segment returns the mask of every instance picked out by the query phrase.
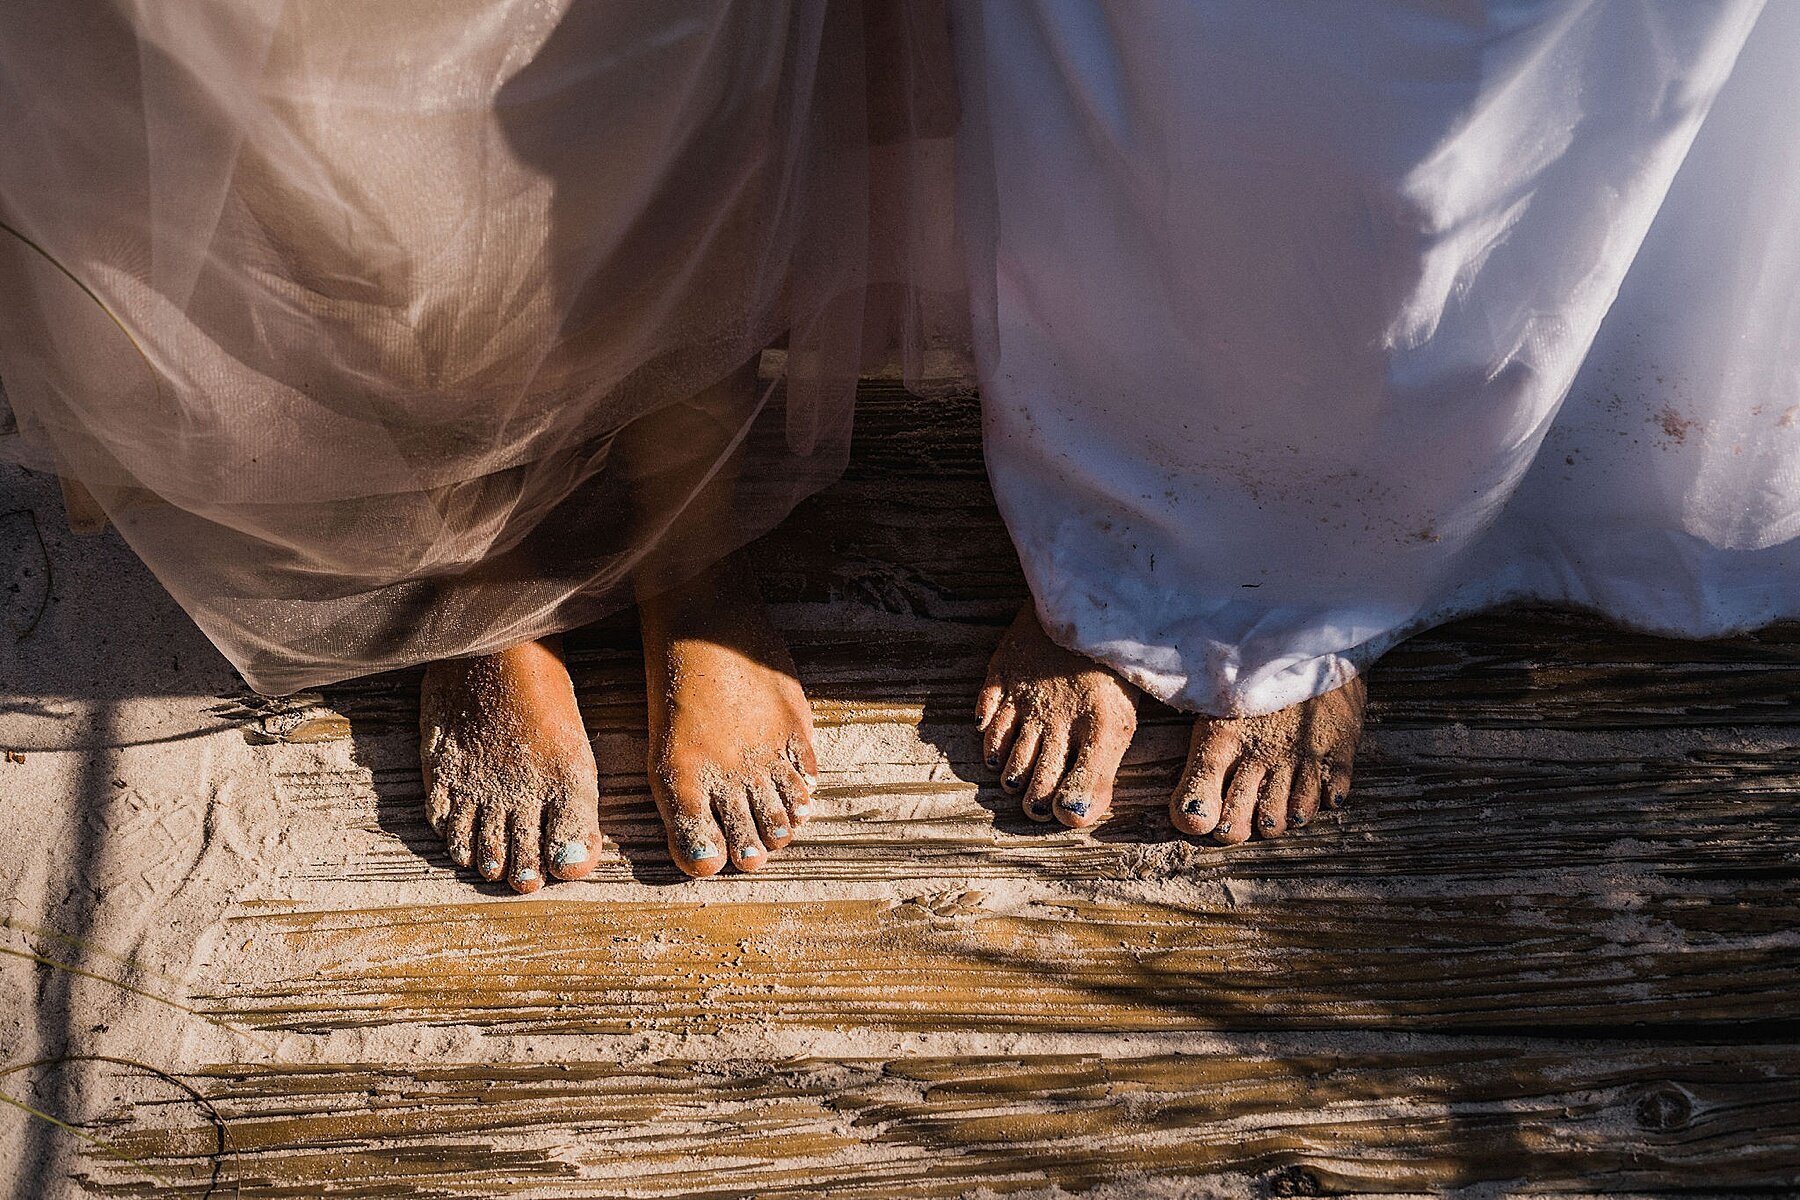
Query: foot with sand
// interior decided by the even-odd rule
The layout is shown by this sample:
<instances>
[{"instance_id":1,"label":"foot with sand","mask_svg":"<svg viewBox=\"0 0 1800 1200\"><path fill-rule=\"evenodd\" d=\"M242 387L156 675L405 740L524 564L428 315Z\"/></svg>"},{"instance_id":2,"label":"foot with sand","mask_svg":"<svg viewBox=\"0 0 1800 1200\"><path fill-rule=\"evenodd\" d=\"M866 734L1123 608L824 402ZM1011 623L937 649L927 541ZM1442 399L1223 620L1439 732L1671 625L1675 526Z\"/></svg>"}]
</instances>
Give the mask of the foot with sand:
<instances>
[{"instance_id":1,"label":"foot with sand","mask_svg":"<svg viewBox=\"0 0 1800 1200\"><path fill-rule=\"evenodd\" d=\"M756 411L756 364L749 361L694 397L626 427L613 448L645 521L677 513L658 541L669 551L640 564L636 575L649 701L649 777L675 863L690 876L713 876L729 861L745 872L761 867L808 820L817 779L811 713L786 646L767 618L745 550L735 551L695 574L692 568L735 527L740 433ZM423 761L430 819L445 836L453 861L524 891L535 891L544 878L577 879L593 870L598 850L596 767L557 640L544 640L480 658L436 663L427 670L421 715Z\"/></svg>"},{"instance_id":2,"label":"foot with sand","mask_svg":"<svg viewBox=\"0 0 1800 1200\"><path fill-rule=\"evenodd\" d=\"M1007 632L993 658L976 709L987 765L1001 771L1003 788L1020 793L1027 816L1079 828L1097 824L1110 810L1115 776L1135 728L1135 690L1110 669L1052 642L1028 604ZM1170 802L1171 819L1180 831L1230 844L1278 836L1311 823L1319 810L1339 808L1347 794L1367 698L1359 677L1337 689L1275 713L1236 719L1200 717L1193 728L1186 767Z\"/></svg>"},{"instance_id":3,"label":"foot with sand","mask_svg":"<svg viewBox=\"0 0 1800 1200\"><path fill-rule=\"evenodd\" d=\"M533 892L542 886L545 873L560 879L578 879L594 869L599 851L597 768L561 652L560 638L527 642L496 654L435 662L426 669L421 698L421 757L429 821L445 839L451 860L493 882L505 878L516 892Z\"/></svg>"},{"instance_id":4,"label":"foot with sand","mask_svg":"<svg viewBox=\"0 0 1800 1200\"><path fill-rule=\"evenodd\" d=\"M665 822L671 857L691 876L713 876L729 861L743 871L757 870L809 820L817 773L811 713L787 647L767 617L746 554L740 551L686 582L639 601L651 719L648 768L652 792Z\"/></svg>"}]
</instances>

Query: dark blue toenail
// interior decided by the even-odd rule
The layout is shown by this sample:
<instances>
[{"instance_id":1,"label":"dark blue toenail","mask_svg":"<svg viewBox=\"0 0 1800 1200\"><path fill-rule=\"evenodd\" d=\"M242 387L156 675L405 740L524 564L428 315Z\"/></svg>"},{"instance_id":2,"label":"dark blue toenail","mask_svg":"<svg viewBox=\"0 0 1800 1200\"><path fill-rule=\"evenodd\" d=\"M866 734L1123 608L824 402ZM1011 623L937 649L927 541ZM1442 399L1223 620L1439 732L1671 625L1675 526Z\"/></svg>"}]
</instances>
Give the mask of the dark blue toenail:
<instances>
[{"instance_id":1,"label":"dark blue toenail","mask_svg":"<svg viewBox=\"0 0 1800 1200\"><path fill-rule=\"evenodd\" d=\"M1198 815L1201 811L1203 807L1203 802L1199 799L1195 798L1185 801L1182 807L1184 813L1192 815Z\"/></svg>"},{"instance_id":2,"label":"dark blue toenail","mask_svg":"<svg viewBox=\"0 0 1800 1200\"><path fill-rule=\"evenodd\" d=\"M1277 823L1273 817L1264 815L1259 822L1262 828L1269 829L1275 828Z\"/></svg>"},{"instance_id":3,"label":"dark blue toenail","mask_svg":"<svg viewBox=\"0 0 1800 1200\"><path fill-rule=\"evenodd\" d=\"M986 765L989 769L999 770L1001 764L1001 759L996 755L990 755L985 759Z\"/></svg>"},{"instance_id":4,"label":"dark blue toenail","mask_svg":"<svg viewBox=\"0 0 1800 1200\"><path fill-rule=\"evenodd\" d=\"M1077 817L1085 816L1090 808L1090 802L1084 800L1080 801L1074 800L1064 800L1057 802L1065 811Z\"/></svg>"},{"instance_id":5,"label":"dark blue toenail","mask_svg":"<svg viewBox=\"0 0 1800 1200\"><path fill-rule=\"evenodd\" d=\"M1019 777L1005 778L1002 782L1003 787L1010 791L1016 791L1020 789L1023 784L1023 779Z\"/></svg>"},{"instance_id":6,"label":"dark blue toenail","mask_svg":"<svg viewBox=\"0 0 1800 1200\"><path fill-rule=\"evenodd\" d=\"M1310 818L1305 816L1297 816L1292 819L1292 824L1297 827L1302 827L1309 823Z\"/></svg>"},{"instance_id":7,"label":"dark blue toenail","mask_svg":"<svg viewBox=\"0 0 1800 1200\"><path fill-rule=\"evenodd\" d=\"M1051 812L1049 804L1042 802L1035 802L1030 807L1031 813L1036 816L1049 816Z\"/></svg>"}]
</instances>

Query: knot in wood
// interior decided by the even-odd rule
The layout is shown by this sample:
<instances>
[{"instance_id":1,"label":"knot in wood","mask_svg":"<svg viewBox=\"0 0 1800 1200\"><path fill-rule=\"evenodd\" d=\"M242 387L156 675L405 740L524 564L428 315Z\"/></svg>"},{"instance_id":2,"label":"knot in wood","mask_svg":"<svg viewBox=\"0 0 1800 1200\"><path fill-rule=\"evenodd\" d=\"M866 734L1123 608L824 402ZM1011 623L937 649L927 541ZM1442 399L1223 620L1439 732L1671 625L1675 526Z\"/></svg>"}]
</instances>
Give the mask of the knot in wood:
<instances>
[{"instance_id":1,"label":"knot in wood","mask_svg":"<svg viewBox=\"0 0 1800 1200\"><path fill-rule=\"evenodd\" d=\"M1656 1131L1668 1131L1681 1128L1688 1124L1693 1114L1693 1098L1684 1089L1672 1083L1665 1083L1652 1088L1639 1097L1634 1106L1634 1119L1641 1128Z\"/></svg>"},{"instance_id":2,"label":"knot in wood","mask_svg":"<svg viewBox=\"0 0 1800 1200\"><path fill-rule=\"evenodd\" d=\"M1317 1174L1309 1168L1298 1164L1290 1164L1271 1173L1266 1180L1266 1195L1273 1197L1317 1197L1325 1194L1323 1183Z\"/></svg>"}]
</instances>

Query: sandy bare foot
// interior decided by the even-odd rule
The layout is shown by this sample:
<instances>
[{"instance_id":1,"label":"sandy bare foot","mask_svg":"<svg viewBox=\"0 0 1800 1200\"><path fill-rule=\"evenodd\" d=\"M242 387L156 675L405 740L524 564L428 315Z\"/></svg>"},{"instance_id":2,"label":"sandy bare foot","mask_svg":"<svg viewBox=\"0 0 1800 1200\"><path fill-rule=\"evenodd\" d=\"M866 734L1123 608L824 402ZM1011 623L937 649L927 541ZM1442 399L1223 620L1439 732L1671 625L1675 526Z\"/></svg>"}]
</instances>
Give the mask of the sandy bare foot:
<instances>
[{"instance_id":1,"label":"sandy bare foot","mask_svg":"<svg viewBox=\"0 0 1800 1200\"><path fill-rule=\"evenodd\" d=\"M1236 719L1201 718L1195 723L1185 772L1171 799L1171 818L1178 829L1195 836L1209 835L1225 844L1242 843L1253 836L1271 838L1311 823L1320 808L1339 808L1350 786L1355 752L1361 736L1367 693L1360 677L1346 684L1313 699L1267 715Z\"/></svg>"},{"instance_id":2,"label":"sandy bare foot","mask_svg":"<svg viewBox=\"0 0 1800 1200\"><path fill-rule=\"evenodd\" d=\"M1047 636L1029 603L1023 608L1003 638L990 663L987 680L977 701L977 722L984 736L984 757L989 768L1001 770L1003 788L1020 793L1025 815L1042 822L1054 818L1071 827L1088 827L1103 819L1111 807L1115 776L1136 728L1136 692L1115 673L1095 661L1060 647Z\"/></svg>"},{"instance_id":3,"label":"sandy bare foot","mask_svg":"<svg viewBox=\"0 0 1800 1200\"><path fill-rule=\"evenodd\" d=\"M544 872L561 879L582 878L595 868L599 852L597 768L556 638L524 643L497 654L432 663L425 673L421 706L421 755L430 824L445 838L451 859L491 881L504 877L517 892L532 892L542 886Z\"/></svg>"},{"instance_id":4,"label":"sandy bare foot","mask_svg":"<svg viewBox=\"0 0 1800 1200\"><path fill-rule=\"evenodd\" d=\"M698 878L718 873L728 858L742 871L756 870L808 820L817 774L811 712L786 646L769 621L744 557L740 552L690 582L640 601L650 712L649 772L653 794L664 819L672 858L683 871Z\"/></svg>"}]
</instances>

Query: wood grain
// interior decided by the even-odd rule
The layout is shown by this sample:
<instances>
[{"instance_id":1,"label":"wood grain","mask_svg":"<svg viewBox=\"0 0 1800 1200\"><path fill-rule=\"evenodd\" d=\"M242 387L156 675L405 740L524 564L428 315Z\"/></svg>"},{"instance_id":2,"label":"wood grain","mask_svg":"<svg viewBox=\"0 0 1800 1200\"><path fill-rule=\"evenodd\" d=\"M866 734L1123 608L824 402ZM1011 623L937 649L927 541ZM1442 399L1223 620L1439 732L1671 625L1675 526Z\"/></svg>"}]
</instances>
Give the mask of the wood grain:
<instances>
[{"instance_id":1,"label":"wood grain","mask_svg":"<svg viewBox=\"0 0 1800 1200\"><path fill-rule=\"evenodd\" d=\"M950 1196L1059 1186L1072 1192L1135 1178L1236 1177L1259 1196L1423 1191L1510 1178L1536 1191L1772 1189L1800 1185L1800 1055L1789 1045L1592 1046L1543 1042L1511 1047L1433 1038L1422 1044L1335 1049L1298 1041L1253 1052L1116 1057L1090 1054L613 1065L604 1063L396 1066L342 1063L286 1069L219 1069L190 1080L226 1119L220 1194L255 1197L366 1196ZM200 1194L211 1177L218 1135L193 1107L172 1102L122 1114L96 1127L118 1149ZM112 1196L153 1195L126 1167L95 1161L93 1188Z\"/></svg>"},{"instance_id":2,"label":"wood grain","mask_svg":"<svg viewBox=\"0 0 1800 1200\"><path fill-rule=\"evenodd\" d=\"M332 911L250 912L233 919L226 941L239 948L228 986L205 998L213 1015L254 1026L308 1032L403 1022L559 1033L703 1032L737 1025L915 1030L1146 1031L1355 1028L1608 1031L1769 1022L1785 1012L1800 974L1800 903L1780 884L1741 883L1725 891L1644 889L1627 908L1581 891L1523 893L1509 901L1490 894L1280 892L1264 897L1185 888L1179 901L1059 895L1027 902L994 900L975 889L952 889L907 900L607 904L549 899Z\"/></svg>"}]
</instances>

